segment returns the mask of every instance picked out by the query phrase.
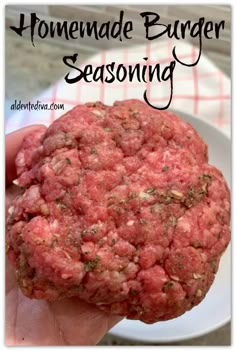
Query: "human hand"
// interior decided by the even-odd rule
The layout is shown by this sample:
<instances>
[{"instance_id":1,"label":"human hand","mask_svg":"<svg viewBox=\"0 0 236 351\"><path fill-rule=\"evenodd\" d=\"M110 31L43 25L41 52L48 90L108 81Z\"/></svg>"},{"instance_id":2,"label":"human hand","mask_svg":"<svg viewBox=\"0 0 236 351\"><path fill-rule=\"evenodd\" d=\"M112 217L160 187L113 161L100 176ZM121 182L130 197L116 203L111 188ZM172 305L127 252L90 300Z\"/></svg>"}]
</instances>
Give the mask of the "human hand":
<instances>
[{"instance_id":1,"label":"human hand","mask_svg":"<svg viewBox=\"0 0 236 351\"><path fill-rule=\"evenodd\" d=\"M30 299L24 296L18 286L15 277L14 268L6 261L6 311L5 315L6 321L6 343L8 346L19 345L32 345L36 346L45 345L96 345L110 328L120 321L123 317L107 314L99 310L94 306L88 304L75 298L65 299L59 301L51 302L40 300ZM19 189L11 183L16 177L16 173L14 161L24 136L39 128L46 128L43 126L37 125L25 128L6 136L6 207L17 194Z\"/></svg>"}]
</instances>

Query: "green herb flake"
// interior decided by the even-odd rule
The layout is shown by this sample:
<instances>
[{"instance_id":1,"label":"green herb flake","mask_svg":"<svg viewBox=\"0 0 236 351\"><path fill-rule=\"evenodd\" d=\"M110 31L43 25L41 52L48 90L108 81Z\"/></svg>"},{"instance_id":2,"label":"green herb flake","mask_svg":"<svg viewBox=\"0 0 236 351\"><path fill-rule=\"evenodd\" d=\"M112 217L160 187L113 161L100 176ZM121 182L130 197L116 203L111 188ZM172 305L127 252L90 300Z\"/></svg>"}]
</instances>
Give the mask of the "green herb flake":
<instances>
[{"instance_id":1,"label":"green herb flake","mask_svg":"<svg viewBox=\"0 0 236 351\"><path fill-rule=\"evenodd\" d=\"M204 174L201 176L203 180L208 181L209 181L213 178L208 174Z\"/></svg>"},{"instance_id":2,"label":"green herb flake","mask_svg":"<svg viewBox=\"0 0 236 351\"><path fill-rule=\"evenodd\" d=\"M7 254L10 249L10 245L9 242L6 242L5 247L5 253Z\"/></svg>"},{"instance_id":3,"label":"green herb flake","mask_svg":"<svg viewBox=\"0 0 236 351\"><path fill-rule=\"evenodd\" d=\"M146 192L148 194L155 194L157 191L157 189L153 188L149 188L151 189L147 189Z\"/></svg>"},{"instance_id":4,"label":"green herb flake","mask_svg":"<svg viewBox=\"0 0 236 351\"><path fill-rule=\"evenodd\" d=\"M134 296L138 295L139 291L135 289L131 289L130 292L132 296Z\"/></svg>"},{"instance_id":5,"label":"green herb flake","mask_svg":"<svg viewBox=\"0 0 236 351\"><path fill-rule=\"evenodd\" d=\"M163 289L166 293L173 285L173 282L168 282L168 283L164 285Z\"/></svg>"},{"instance_id":6,"label":"green herb flake","mask_svg":"<svg viewBox=\"0 0 236 351\"><path fill-rule=\"evenodd\" d=\"M81 236L82 237L83 237L87 234L87 230L85 228L83 231L82 229Z\"/></svg>"},{"instance_id":7,"label":"green herb flake","mask_svg":"<svg viewBox=\"0 0 236 351\"><path fill-rule=\"evenodd\" d=\"M127 200L125 199L120 199L119 204L122 204L127 202Z\"/></svg>"},{"instance_id":8,"label":"green herb flake","mask_svg":"<svg viewBox=\"0 0 236 351\"><path fill-rule=\"evenodd\" d=\"M163 198L165 202L166 203L170 203L172 199L171 198L170 196L163 196Z\"/></svg>"},{"instance_id":9,"label":"green herb flake","mask_svg":"<svg viewBox=\"0 0 236 351\"><path fill-rule=\"evenodd\" d=\"M214 260L210 262L210 266L213 271L215 271L217 267L216 260L215 262Z\"/></svg>"},{"instance_id":10,"label":"green herb flake","mask_svg":"<svg viewBox=\"0 0 236 351\"><path fill-rule=\"evenodd\" d=\"M66 162L69 164L71 164L72 163L70 159L71 158L66 158Z\"/></svg>"},{"instance_id":11,"label":"green herb flake","mask_svg":"<svg viewBox=\"0 0 236 351\"><path fill-rule=\"evenodd\" d=\"M58 196L55 200L55 201L57 204L60 203L60 198Z\"/></svg>"},{"instance_id":12,"label":"green herb flake","mask_svg":"<svg viewBox=\"0 0 236 351\"><path fill-rule=\"evenodd\" d=\"M91 155L92 154L96 154L97 152L96 148L92 147L90 150Z\"/></svg>"},{"instance_id":13,"label":"green herb flake","mask_svg":"<svg viewBox=\"0 0 236 351\"><path fill-rule=\"evenodd\" d=\"M139 221L141 224L147 224L147 223L146 219L142 218L140 218Z\"/></svg>"},{"instance_id":14,"label":"green herb flake","mask_svg":"<svg viewBox=\"0 0 236 351\"><path fill-rule=\"evenodd\" d=\"M100 259L100 256L96 255L95 260L89 260L84 263L84 268L86 272L90 271L94 271L96 268Z\"/></svg>"},{"instance_id":15,"label":"green herb flake","mask_svg":"<svg viewBox=\"0 0 236 351\"><path fill-rule=\"evenodd\" d=\"M132 114L133 114L133 118L134 116L135 118L139 116L140 114L138 111L134 110Z\"/></svg>"},{"instance_id":16,"label":"green herb flake","mask_svg":"<svg viewBox=\"0 0 236 351\"><path fill-rule=\"evenodd\" d=\"M50 247L53 248L57 245L58 240L57 239L53 239L55 240L52 240Z\"/></svg>"},{"instance_id":17,"label":"green herb flake","mask_svg":"<svg viewBox=\"0 0 236 351\"><path fill-rule=\"evenodd\" d=\"M61 203L60 206L62 209L66 209L67 207L68 206L64 203Z\"/></svg>"},{"instance_id":18,"label":"green herb flake","mask_svg":"<svg viewBox=\"0 0 236 351\"><path fill-rule=\"evenodd\" d=\"M177 218L174 216L171 217L172 225L175 226L177 225Z\"/></svg>"},{"instance_id":19,"label":"green herb flake","mask_svg":"<svg viewBox=\"0 0 236 351\"><path fill-rule=\"evenodd\" d=\"M113 237L112 241L112 245L113 245L117 242L116 241Z\"/></svg>"},{"instance_id":20,"label":"green herb flake","mask_svg":"<svg viewBox=\"0 0 236 351\"><path fill-rule=\"evenodd\" d=\"M168 166L166 166L162 168L162 171L166 172L167 171L171 168Z\"/></svg>"},{"instance_id":21,"label":"green herb flake","mask_svg":"<svg viewBox=\"0 0 236 351\"><path fill-rule=\"evenodd\" d=\"M132 199L133 199L137 197L137 193L133 191L131 193L130 191L129 198Z\"/></svg>"},{"instance_id":22,"label":"green herb flake","mask_svg":"<svg viewBox=\"0 0 236 351\"><path fill-rule=\"evenodd\" d=\"M107 203L108 207L109 207L115 204L115 202L114 201L110 201Z\"/></svg>"},{"instance_id":23,"label":"green herb flake","mask_svg":"<svg viewBox=\"0 0 236 351\"><path fill-rule=\"evenodd\" d=\"M97 229L96 228L92 228L90 231L91 234L96 234L97 233Z\"/></svg>"},{"instance_id":24,"label":"green herb flake","mask_svg":"<svg viewBox=\"0 0 236 351\"><path fill-rule=\"evenodd\" d=\"M193 197L194 195L194 187L191 185L189 189L189 192L188 193L190 197Z\"/></svg>"},{"instance_id":25,"label":"green herb flake","mask_svg":"<svg viewBox=\"0 0 236 351\"><path fill-rule=\"evenodd\" d=\"M110 132L112 130L108 127L106 127L103 129L107 132Z\"/></svg>"},{"instance_id":26,"label":"green herb flake","mask_svg":"<svg viewBox=\"0 0 236 351\"><path fill-rule=\"evenodd\" d=\"M192 246L195 248L200 248L202 245L200 241L196 241L198 242L194 242Z\"/></svg>"},{"instance_id":27,"label":"green herb flake","mask_svg":"<svg viewBox=\"0 0 236 351\"><path fill-rule=\"evenodd\" d=\"M178 269L183 270L184 268L184 264L182 263L178 263L177 266Z\"/></svg>"},{"instance_id":28,"label":"green herb flake","mask_svg":"<svg viewBox=\"0 0 236 351\"><path fill-rule=\"evenodd\" d=\"M208 190L207 189L207 183L205 183L202 187L199 193L199 195L205 195L206 194Z\"/></svg>"},{"instance_id":29,"label":"green herb flake","mask_svg":"<svg viewBox=\"0 0 236 351\"><path fill-rule=\"evenodd\" d=\"M160 207L160 204L158 203L153 205L150 207L151 214L152 213L156 213Z\"/></svg>"},{"instance_id":30,"label":"green herb flake","mask_svg":"<svg viewBox=\"0 0 236 351\"><path fill-rule=\"evenodd\" d=\"M108 200L112 199L116 199L117 196L116 195L112 195L110 196L109 196Z\"/></svg>"},{"instance_id":31,"label":"green herb flake","mask_svg":"<svg viewBox=\"0 0 236 351\"><path fill-rule=\"evenodd\" d=\"M21 257L20 258L19 262L18 260L20 269L24 269L28 266L27 265L25 258Z\"/></svg>"}]
</instances>

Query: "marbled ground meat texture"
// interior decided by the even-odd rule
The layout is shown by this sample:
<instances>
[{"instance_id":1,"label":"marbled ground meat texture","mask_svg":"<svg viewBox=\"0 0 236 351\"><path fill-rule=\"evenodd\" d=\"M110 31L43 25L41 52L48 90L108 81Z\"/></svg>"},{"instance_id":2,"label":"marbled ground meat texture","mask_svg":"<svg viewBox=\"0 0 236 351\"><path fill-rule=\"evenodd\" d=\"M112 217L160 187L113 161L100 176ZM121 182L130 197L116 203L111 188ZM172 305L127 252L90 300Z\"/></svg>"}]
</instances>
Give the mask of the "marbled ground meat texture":
<instances>
[{"instance_id":1,"label":"marbled ground meat texture","mask_svg":"<svg viewBox=\"0 0 236 351\"><path fill-rule=\"evenodd\" d=\"M22 193L12 203L8 210L7 223L7 251L9 259L15 266L17 279L24 294L31 298L52 300L75 296L97 306L103 310L149 323L175 318L199 303L204 298L214 279L221 256L230 240L229 222L230 218L229 190L220 171L208 164L207 146L192 127L171 112L160 112L137 100L126 100L108 107L100 102L79 105L54 122L45 132L34 132L25 139L16 159L18 177L15 183L22 188Z\"/></svg>"}]
</instances>

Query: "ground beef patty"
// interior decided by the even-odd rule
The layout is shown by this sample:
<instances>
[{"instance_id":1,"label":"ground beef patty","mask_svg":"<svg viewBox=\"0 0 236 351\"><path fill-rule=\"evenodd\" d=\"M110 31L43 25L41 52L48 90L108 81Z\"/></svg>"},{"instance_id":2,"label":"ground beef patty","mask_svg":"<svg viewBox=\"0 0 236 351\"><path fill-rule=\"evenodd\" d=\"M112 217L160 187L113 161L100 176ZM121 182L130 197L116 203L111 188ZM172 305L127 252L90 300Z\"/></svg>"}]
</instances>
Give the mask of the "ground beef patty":
<instances>
[{"instance_id":1,"label":"ground beef patty","mask_svg":"<svg viewBox=\"0 0 236 351\"><path fill-rule=\"evenodd\" d=\"M15 183L24 189L8 208L7 229L7 250L10 261L15 265L18 282L24 294L31 298L52 300L74 296L96 305L101 309L149 323L174 318L195 306L204 298L214 279L220 258L230 239L229 226L230 205L228 188L220 171L208 164L207 146L192 127L171 112L160 112L137 100L128 100L114 103L111 107L98 102L79 105L54 122L45 132L34 132L25 139L16 159L18 177Z\"/></svg>"}]
</instances>

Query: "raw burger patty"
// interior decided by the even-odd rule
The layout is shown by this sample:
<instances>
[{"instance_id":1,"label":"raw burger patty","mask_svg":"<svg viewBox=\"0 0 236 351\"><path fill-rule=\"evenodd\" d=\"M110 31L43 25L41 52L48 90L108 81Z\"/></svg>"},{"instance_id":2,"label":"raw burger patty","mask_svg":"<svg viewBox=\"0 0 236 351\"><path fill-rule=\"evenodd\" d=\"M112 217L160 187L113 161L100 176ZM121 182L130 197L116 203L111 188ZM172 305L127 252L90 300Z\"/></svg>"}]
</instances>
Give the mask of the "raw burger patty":
<instances>
[{"instance_id":1,"label":"raw burger patty","mask_svg":"<svg viewBox=\"0 0 236 351\"><path fill-rule=\"evenodd\" d=\"M22 193L12 203L8 210L7 227L7 250L9 259L15 266L17 279L24 294L31 298L52 300L76 296L104 310L148 323L175 318L199 303L205 296L213 281L221 256L230 241L229 223L230 217L229 190L220 171L208 164L207 146L191 126L172 113L156 111L139 100L127 100L107 106L99 102L79 105L54 122L45 132L34 132L25 139L16 159L18 178L14 183L23 188Z\"/></svg>"}]
</instances>

